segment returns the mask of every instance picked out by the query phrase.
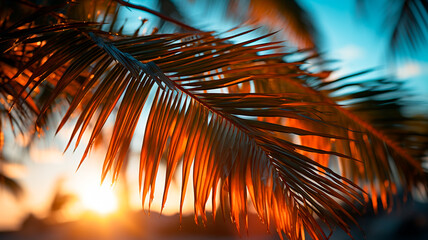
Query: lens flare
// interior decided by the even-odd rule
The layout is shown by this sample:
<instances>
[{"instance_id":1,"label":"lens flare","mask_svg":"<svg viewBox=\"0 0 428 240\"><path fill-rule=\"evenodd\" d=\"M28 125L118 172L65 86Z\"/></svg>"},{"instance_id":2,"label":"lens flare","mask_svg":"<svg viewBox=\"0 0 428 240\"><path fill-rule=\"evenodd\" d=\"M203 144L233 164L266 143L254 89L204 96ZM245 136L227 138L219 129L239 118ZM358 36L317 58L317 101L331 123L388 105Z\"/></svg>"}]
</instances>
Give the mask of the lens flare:
<instances>
[{"instance_id":1,"label":"lens flare","mask_svg":"<svg viewBox=\"0 0 428 240\"><path fill-rule=\"evenodd\" d=\"M111 188L105 185L100 186L96 187L86 189L86 190L82 197L82 202L83 206L87 209L103 215L106 214L112 213L118 209L118 201L116 196Z\"/></svg>"}]
</instances>

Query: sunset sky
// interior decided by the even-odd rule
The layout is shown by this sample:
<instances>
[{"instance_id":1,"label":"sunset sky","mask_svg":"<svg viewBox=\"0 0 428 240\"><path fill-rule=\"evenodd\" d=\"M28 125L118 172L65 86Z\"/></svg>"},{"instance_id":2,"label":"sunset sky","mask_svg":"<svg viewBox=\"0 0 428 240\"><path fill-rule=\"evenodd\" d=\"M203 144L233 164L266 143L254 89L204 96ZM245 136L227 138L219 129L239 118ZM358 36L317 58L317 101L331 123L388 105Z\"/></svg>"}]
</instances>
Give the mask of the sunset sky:
<instances>
[{"instance_id":1,"label":"sunset sky","mask_svg":"<svg viewBox=\"0 0 428 240\"><path fill-rule=\"evenodd\" d=\"M91 156L85 161L80 169L76 172L84 148L78 148L74 154L71 148L64 154L62 154L72 130L71 123L55 137L50 131L27 152L21 150L19 144L29 141L18 137L16 142L6 142L5 153L13 160L21 164L8 164L2 167L22 184L25 190L24 198L17 200L4 189L0 189L0 230L11 229L16 229L23 218L30 212L43 217L48 207L56 185L62 178L64 191L76 194L80 200L72 206L69 217L72 218L87 210L96 210L96 206L90 201L92 193L98 191L105 149L98 149L92 152ZM333 76L341 76L367 69L376 68L375 72L366 76L370 77L395 75L398 80L406 81L406 85L417 97L411 100L422 102L428 103L428 85L426 81L428 74L428 48L423 49L415 56L400 56L395 60L388 60L387 55L388 49L387 45L388 33L382 25L384 20L373 9L369 9L363 17L357 14L354 1L318 0L302 0L303 4L312 15L322 37L321 42L321 52L324 52L327 59L339 60L332 65L337 71ZM203 29L211 29L224 30L235 27L233 21L223 22L221 12L216 11L203 21L195 21L204 16L205 12L199 11L195 1L184 1L182 9L189 8L190 25ZM133 209L141 209L141 201L138 188L138 153L131 156L131 162L128 168L128 180L130 184L131 204ZM179 189L172 188L164 212L168 214L178 213L179 208ZM160 170L153 210L159 210L163 192L164 171ZM114 208L117 188L111 186L108 178L103 187L104 199L110 199ZM143 13L133 10L133 16L127 16L130 24L139 24L138 17L148 17ZM185 209L188 214L193 211L192 192L189 187ZM144 130L136 132L136 137L140 143ZM392 70L392 61L396 65L396 69ZM14 138L9 131L8 139ZM172 182L173 187L181 184ZM139 4L145 4L145 0ZM145 5L154 8L155 6Z\"/></svg>"}]
</instances>

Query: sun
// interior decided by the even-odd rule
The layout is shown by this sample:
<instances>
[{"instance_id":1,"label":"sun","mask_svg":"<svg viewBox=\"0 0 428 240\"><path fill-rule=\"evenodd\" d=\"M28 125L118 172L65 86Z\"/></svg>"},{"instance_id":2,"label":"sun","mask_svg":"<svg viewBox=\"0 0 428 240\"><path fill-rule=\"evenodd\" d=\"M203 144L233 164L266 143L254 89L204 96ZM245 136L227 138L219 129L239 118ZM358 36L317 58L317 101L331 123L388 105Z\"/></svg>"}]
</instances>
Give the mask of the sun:
<instances>
[{"instance_id":1,"label":"sun","mask_svg":"<svg viewBox=\"0 0 428 240\"><path fill-rule=\"evenodd\" d=\"M95 186L90 188L85 189L85 191L81 198L83 206L87 209L103 215L115 212L118 208L118 201L116 196L110 187L104 185L99 186Z\"/></svg>"}]
</instances>

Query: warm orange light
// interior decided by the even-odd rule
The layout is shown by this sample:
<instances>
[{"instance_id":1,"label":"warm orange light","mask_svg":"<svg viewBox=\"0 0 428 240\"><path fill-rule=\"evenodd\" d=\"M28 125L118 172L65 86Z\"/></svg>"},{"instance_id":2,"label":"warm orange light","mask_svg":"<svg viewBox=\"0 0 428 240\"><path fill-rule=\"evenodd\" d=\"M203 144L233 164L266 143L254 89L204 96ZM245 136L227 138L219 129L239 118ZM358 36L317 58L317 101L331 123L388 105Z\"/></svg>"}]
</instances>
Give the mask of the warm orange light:
<instances>
[{"instance_id":1,"label":"warm orange light","mask_svg":"<svg viewBox=\"0 0 428 240\"><path fill-rule=\"evenodd\" d=\"M113 212L118 209L118 201L116 196L110 187L106 186L107 185L103 185L97 187L87 188L81 197L83 206L89 210L96 212L100 214L108 214Z\"/></svg>"}]
</instances>

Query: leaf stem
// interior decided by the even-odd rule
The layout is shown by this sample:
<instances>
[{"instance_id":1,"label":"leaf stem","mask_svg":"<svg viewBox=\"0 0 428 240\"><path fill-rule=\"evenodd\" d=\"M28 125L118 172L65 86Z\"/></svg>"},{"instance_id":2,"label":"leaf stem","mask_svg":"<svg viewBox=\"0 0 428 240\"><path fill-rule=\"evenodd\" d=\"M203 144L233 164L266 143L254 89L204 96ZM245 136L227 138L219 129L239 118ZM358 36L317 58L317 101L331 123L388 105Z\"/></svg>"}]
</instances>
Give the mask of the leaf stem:
<instances>
[{"instance_id":1,"label":"leaf stem","mask_svg":"<svg viewBox=\"0 0 428 240\"><path fill-rule=\"evenodd\" d=\"M114 0L117 2L122 5L129 7L147 12L152 14L167 21L171 22L185 29L192 31L198 32L202 32L201 30L194 28L177 20L162 14L163 13L158 12L143 6L137 5L121 0Z\"/></svg>"},{"instance_id":2,"label":"leaf stem","mask_svg":"<svg viewBox=\"0 0 428 240\"><path fill-rule=\"evenodd\" d=\"M201 104L212 112L222 117L232 124L233 125L242 131L246 133L248 133L248 129L243 126L239 122L235 121L238 119L232 119L230 115L226 115L219 111L215 109L198 97L187 89L183 87L179 84L174 81L173 82L176 88L183 92Z\"/></svg>"}]
</instances>

